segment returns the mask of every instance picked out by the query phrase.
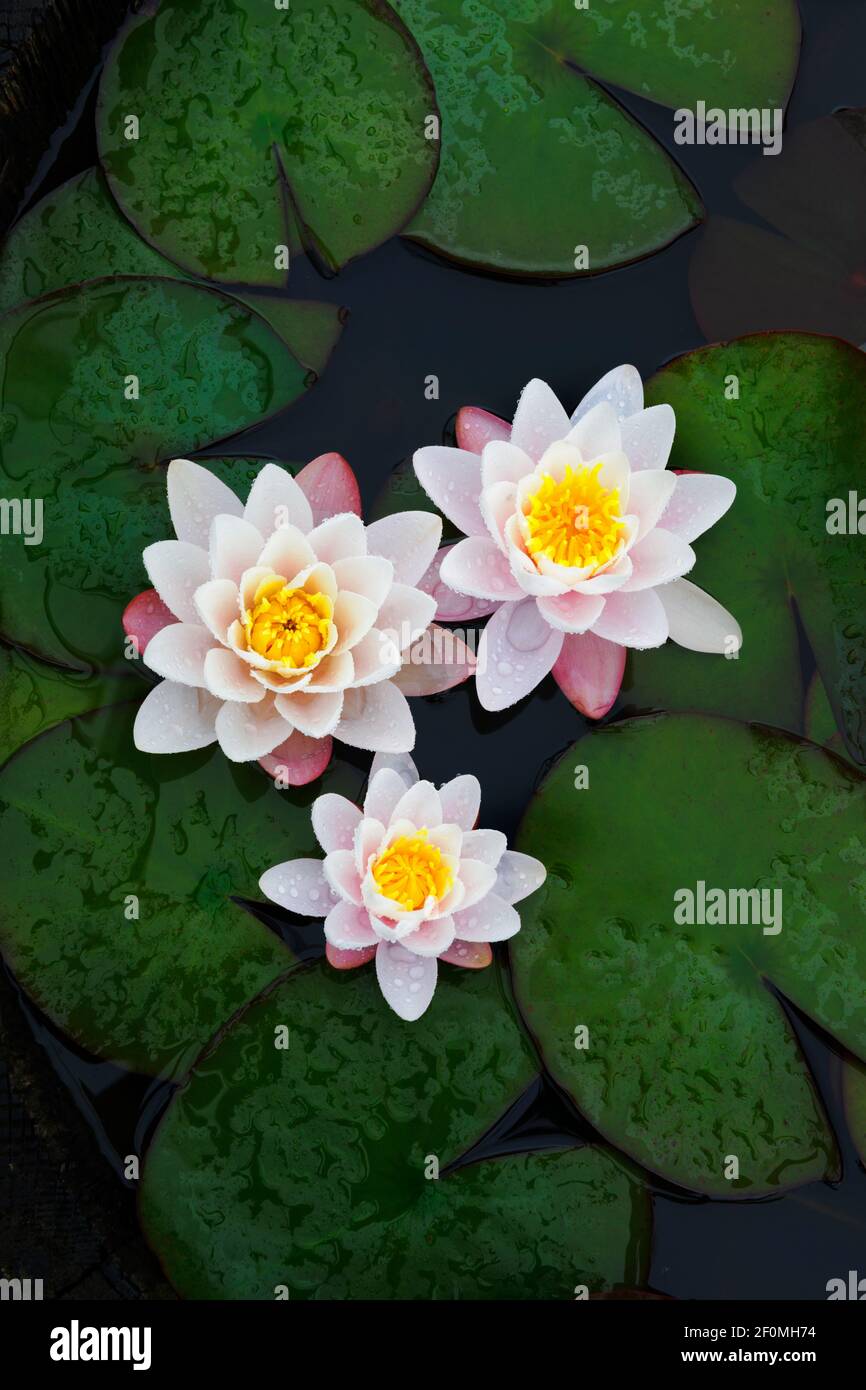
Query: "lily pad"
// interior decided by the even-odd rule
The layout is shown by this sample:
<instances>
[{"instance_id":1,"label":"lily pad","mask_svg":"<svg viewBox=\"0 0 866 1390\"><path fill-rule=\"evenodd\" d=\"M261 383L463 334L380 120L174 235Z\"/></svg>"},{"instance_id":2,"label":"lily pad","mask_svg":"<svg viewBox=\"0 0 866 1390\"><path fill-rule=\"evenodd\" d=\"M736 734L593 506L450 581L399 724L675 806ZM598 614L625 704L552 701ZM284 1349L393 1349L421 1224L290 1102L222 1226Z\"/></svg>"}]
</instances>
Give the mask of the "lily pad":
<instances>
[{"instance_id":1,"label":"lily pad","mask_svg":"<svg viewBox=\"0 0 866 1390\"><path fill-rule=\"evenodd\" d=\"M166 0L129 20L108 56L100 85L97 122L100 159L116 200L146 239L181 267L212 279L276 286L287 283L277 248L305 249L332 271L387 239L410 219L429 187L438 161L438 143L425 138L425 120L437 110L430 79L416 46L389 7L378 0L294 0L283 8L247 0Z\"/></svg>"},{"instance_id":2,"label":"lily pad","mask_svg":"<svg viewBox=\"0 0 866 1390\"><path fill-rule=\"evenodd\" d=\"M828 504L865 487L866 449L861 423L866 406L866 356L845 342L804 334L768 334L690 353L662 369L647 385L648 405L667 401L676 409L677 431L670 467L722 474L733 479L739 491L732 509L696 542L697 563L689 577L734 614L743 629L743 645L736 659L696 653L668 644L661 649L631 654L623 687L626 709L699 709L800 732L804 727L805 684L800 655L800 624L811 648L850 757L859 764L866 762L866 629L862 618L866 604L862 535L828 533Z\"/></svg>"},{"instance_id":3,"label":"lily pad","mask_svg":"<svg viewBox=\"0 0 866 1390\"><path fill-rule=\"evenodd\" d=\"M116 677L88 676L43 663L26 653L0 647L0 764L4 763L19 747L64 720L76 715L133 698L141 692L141 683L132 673Z\"/></svg>"},{"instance_id":4,"label":"lily pad","mask_svg":"<svg viewBox=\"0 0 866 1390\"><path fill-rule=\"evenodd\" d=\"M557 0L528 0L510 8L480 0L469 8L459 0L395 0L395 6L416 38L433 77L442 114L442 158L432 191L405 234L457 261L515 275L564 277L606 269L658 251L697 223L703 214L700 199L692 184L659 144L585 70L580 50L603 25L611 60L628 48L628 24L610 22L594 2L591 16ZM660 30L660 65L677 69L692 67L687 55L675 55ZM730 46L730 35L719 19L713 27L713 50L721 53ZM587 247L589 265L583 265L578 247ZM637 19L645 4L628 5ZM645 67L646 53L634 56Z\"/></svg>"},{"instance_id":5,"label":"lily pad","mask_svg":"<svg viewBox=\"0 0 866 1390\"><path fill-rule=\"evenodd\" d=\"M59 663L83 668L121 660L120 616L127 601L147 584L140 557L144 545L169 535L163 462L223 439L284 407L304 391L309 375L256 313L217 291L169 279L118 277L56 292L9 313L0 322L0 351L5 359L0 404L0 486L6 499L22 498L42 507L42 542L28 545L23 534L1 537L4 576L0 629L6 639Z\"/></svg>"},{"instance_id":6,"label":"lily pad","mask_svg":"<svg viewBox=\"0 0 866 1390\"><path fill-rule=\"evenodd\" d=\"M426 511L440 517L443 523L442 544L458 539L462 535L457 529L436 507L418 481L411 458L407 458L399 463L392 471L375 500L370 515L371 521L407 511Z\"/></svg>"},{"instance_id":7,"label":"lily pad","mask_svg":"<svg viewBox=\"0 0 866 1390\"><path fill-rule=\"evenodd\" d=\"M0 272L0 312L51 291L93 279L121 275L134 275L183 278L182 272L141 238L119 211L110 194L101 171L91 168L51 191L16 224L4 243ZM294 301L265 293L247 292L238 297L271 325L300 363L321 375L342 331L344 312L336 306L315 301Z\"/></svg>"},{"instance_id":8,"label":"lily pad","mask_svg":"<svg viewBox=\"0 0 866 1390\"><path fill-rule=\"evenodd\" d=\"M520 1095L536 1071L531 1047L521 1030L497 969L442 971L433 1006L422 1019L408 1026L382 1006L371 968L340 973L319 962L299 969L270 997L251 1006L195 1069L160 1124L145 1164L140 1197L143 1226L175 1287L189 1298L385 1298L572 1297L575 1283L605 1284L644 1272L647 1198L610 1158L592 1151L500 1160L446 1173L447 1166L476 1142Z\"/></svg>"},{"instance_id":9,"label":"lily pad","mask_svg":"<svg viewBox=\"0 0 866 1390\"><path fill-rule=\"evenodd\" d=\"M518 1001L553 1076L606 1138L646 1166L686 1188L719 1196L759 1196L839 1173L834 1139L782 1005L788 999L858 1056L866 1058L866 899L864 817L866 782L857 770L811 744L771 731L698 715L651 716L604 727L575 745L542 785L525 818L517 844L548 864L548 881L523 912L523 929L511 944ZM767 890L759 918L735 925L701 925L700 884L725 892ZM694 895L694 926L683 922L686 889ZM588 787L576 790L575 766L587 768Z\"/></svg>"},{"instance_id":10,"label":"lily pad","mask_svg":"<svg viewBox=\"0 0 866 1390\"><path fill-rule=\"evenodd\" d=\"M234 1012L292 966L294 957L276 936L230 899L236 896L258 899L258 877L273 863L316 850L308 812L314 792L305 789L277 792L269 778L253 765L232 765L215 748L161 759L138 752L131 741L135 707L127 704L71 720L25 746L5 767L0 782L0 830L7 863L0 931L0 948L22 986L58 1025L89 1050L139 1072L179 1076ZM356 793L359 775L338 767L327 773L321 788Z\"/></svg>"}]
</instances>

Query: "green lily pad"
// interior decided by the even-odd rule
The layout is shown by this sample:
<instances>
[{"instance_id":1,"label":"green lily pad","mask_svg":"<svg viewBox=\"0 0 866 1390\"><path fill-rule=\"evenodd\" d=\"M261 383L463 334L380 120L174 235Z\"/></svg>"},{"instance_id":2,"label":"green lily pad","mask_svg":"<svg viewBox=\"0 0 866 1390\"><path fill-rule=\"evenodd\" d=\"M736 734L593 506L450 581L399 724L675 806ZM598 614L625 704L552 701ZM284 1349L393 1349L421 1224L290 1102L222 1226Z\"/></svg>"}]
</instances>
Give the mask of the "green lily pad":
<instances>
[{"instance_id":1,"label":"green lily pad","mask_svg":"<svg viewBox=\"0 0 866 1390\"><path fill-rule=\"evenodd\" d=\"M425 139L425 120L437 111L432 86L416 46L389 7L374 0L293 0L283 9L249 0L166 0L129 21L107 57L100 88L97 121L100 159L116 200L144 237L177 264L212 279L276 286L286 284L286 267L280 265L277 247L304 248L332 271L384 241L407 222L428 190L438 161L438 142Z\"/></svg>"},{"instance_id":2,"label":"green lily pad","mask_svg":"<svg viewBox=\"0 0 866 1390\"><path fill-rule=\"evenodd\" d=\"M87 676L43 663L26 653L9 648L0 648L0 764L4 763L19 747L64 720L85 712L130 699L141 693L141 683L132 673L117 677Z\"/></svg>"},{"instance_id":3,"label":"green lily pad","mask_svg":"<svg viewBox=\"0 0 866 1390\"><path fill-rule=\"evenodd\" d=\"M42 502L42 543L27 544L22 534L0 536L4 574L0 630L7 640L57 662L83 668L122 661L120 614L131 597L147 585L140 559L144 545L169 535L163 462L228 437L290 403L306 389L307 373L257 314L219 292L173 280L118 277L54 293L11 312L0 321L0 352L5 358L0 405L0 484L4 497ZM137 378L138 399L126 399L130 376Z\"/></svg>"},{"instance_id":4,"label":"green lily pad","mask_svg":"<svg viewBox=\"0 0 866 1390\"><path fill-rule=\"evenodd\" d=\"M863 537L856 534L828 534L828 502L864 488L866 447L860 422L866 406L866 355L844 342L808 334L764 334L690 353L661 370L647 385L648 404L670 402L677 414L677 432L670 467L723 474L735 481L739 492L731 511L694 543L698 562L689 577L733 613L743 629L743 645L736 660L696 653L668 644L658 650L631 654L622 691L627 709L698 709L802 732L806 692L800 660L798 620L802 625L852 760L866 763L866 645ZM739 390L739 399L726 399L726 387Z\"/></svg>"},{"instance_id":5,"label":"green lily pad","mask_svg":"<svg viewBox=\"0 0 866 1390\"><path fill-rule=\"evenodd\" d=\"M128 704L70 720L29 744L7 763L0 779L0 830L7 863L0 931L0 948L19 982L53 1020L84 1047L136 1071L179 1076L234 1012L292 966L294 958L278 938L230 898L259 898L258 878L273 863L315 851L309 808L316 791L306 788L280 792L257 766L230 764L218 749L160 758L138 752L131 741L135 706ZM332 766L321 787L356 793L359 774Z\"/></svg>"},{"instance_id":6,"label":"green lily pad","mask_svg":"<svg viewBox=\"0 0 866 1390\"><path fill-rule=\"evenodd\" d=\"M447 1173L445 1167L479 1139L524 1090L536 1070L531 1048L520 1028L496 966L477 972L443 967L432 1006L420 1021L407 1026L384 1005L371 966L340 974L321 962L299 969L270 997L251 1006L197 1066L165 1115L146 1159L140 1196L143 1226L178 1291L195 1298L302 1298L572 1297L575 1283L605 1284L643 1273L648 1219L646 1195L609 1157L592 1151L504 1159Z\"/></svg>"},{"instance_id":7,"label":"green lily pad","mask_svg":"<svg viewBox=\"0 0 866 1390\"><path fill-rule=\"evenodd\" d=\"M426 511L441 518L443 523L442 544L457 540L462 534L438 509L421 486L415 473L411 457L399 463L392 471L375 499L370 512L370 521L407 511Z\"/></svg>"},{"instance_id":8,"label":"green lily pad","mask_svg":"<svg viewBox=\"0 0 866 1390\"><path fill-rule=\"evenodd\" d=\"M91 168L50 192L16 224L4 244L0 272L0 313L51 291L98 278L125 275L183 278L182 272L141 238L119 211L110 194L101 171ZM334 305L312 301L295 301L262 293L249 292L235 296L266 320L298 360L320 376L343 329L343 311Z\"/></svg>"},{"instance_id":9,"label":"green lily pad","mask_svg":"<svg viewBox=\"0 0 866 1390\"><path fill-rule=\"evenodd\" d=\"M865 782L860 772L815 746L774 732L698 715L650 716L605 727L580 741L551 773L528 810L517 844L549 866L547 883L523 910L523 929L511 944L518 1002L552 1073L603 1135L641 1163L684 1187L721 1196L759 1196L838 1173L835 1143L778 996L780 992L854 1053L866 1058L866 893ZM700 882L709 890L767 890L766 913L756 924L685 925L675 919L685 889L697 895ZM772 931L773 890L781 891L781 931ZM588 768L588 789L576 790L575 765ZM740 1162L737 1181L724 1176L731 1154ZM589 1029L588 1046L581 1048L580 1025Z\"/></svg>"}]
</instances>

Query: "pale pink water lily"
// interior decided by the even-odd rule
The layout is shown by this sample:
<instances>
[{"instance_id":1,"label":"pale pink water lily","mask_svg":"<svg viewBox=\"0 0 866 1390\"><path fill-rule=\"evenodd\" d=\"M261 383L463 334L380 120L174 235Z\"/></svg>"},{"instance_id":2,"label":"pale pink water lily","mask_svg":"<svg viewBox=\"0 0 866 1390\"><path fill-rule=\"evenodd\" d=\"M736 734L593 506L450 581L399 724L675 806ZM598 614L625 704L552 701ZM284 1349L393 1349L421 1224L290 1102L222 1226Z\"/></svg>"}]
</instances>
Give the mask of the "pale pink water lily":
<instances>
[{"instance_id":1,"label":"pale pink water lily","mask_svg":"<svg viewBox=\"0 0 866 1390\"><path fill-rule=\"evenodd\" d=\"M468 661L459 669L406 667L407 653L429 626L437 603L416 585L434 559L441 534L440 519L426 512L402 513L365 526L358 513L358 486L347 463L338 455L324 455L303 469L297 478L271 462L259 471L245 505L207 467L180 458L168 467L168 502L177 539L157 542L144 550L143 561L154 588L131 602L124 615L124 627L135 639L145 664L163 678L142 703L133 728L136 747L150 753L175 753L217 743L232 761L259 760L273 776L282 771L295 786L318 777L331 756L332 738L371 751L406 752L414 745L414 722L403 689L442 690L470 674Z\"/></svg>"},{"instance_id":2,"label":"pale pink water lily","mask_svg":"<svg viewBox=\"0 0 866 1390\"><path fill-rule=\"evenodd\" d=\"M377 979L386 1001L401 1018L413 1022L425 1012L435 992L439 962L480 969L492 962L491 942L506 940L518 932L522 923L514 904L539 888L546 878L545 866L530 856L508 850L505 835L493 829L475 829L480 803L480 786L475 776L459 776L437 788L420 779L411 757L376 757L362 809L340 795L326 792L312 807L312 826L326 857L295 859L268 869L259 882L268 899L295 913L325 919L326 956L337 969L351 968L374 959Z\"/></svg>"},{"instance_id":3,"label":"pale pink water lily","mask_svg":"<svg viewBox=\"0 0 866 1390\"><path fill-rule=\"evenodd\" d=\"M522 393L512 425L480 409L466 408L458 416L458 448L424 447L413 456L416 473L429 498L467 537L442 551L420 584L439 598L439 616L450 621L456 609L446 596L449 589L476 604L495 608L479 644L476 686L482 706L499 711L522 699L550 672L575 706L591 718L601 718L615 702L622 680L627 648L644 649L661 646L668 638L697 652L734 654L743 642L739 623L715 600L684 577L697 560L691 543L729 510L737 490L725 477L698 473L678 474L666 469L675 432L674 410L665 404L644 408L642 378L633 366L611 370L584 398L570 417L547 384L533 379Z\"/></svg>"}]
</instances>

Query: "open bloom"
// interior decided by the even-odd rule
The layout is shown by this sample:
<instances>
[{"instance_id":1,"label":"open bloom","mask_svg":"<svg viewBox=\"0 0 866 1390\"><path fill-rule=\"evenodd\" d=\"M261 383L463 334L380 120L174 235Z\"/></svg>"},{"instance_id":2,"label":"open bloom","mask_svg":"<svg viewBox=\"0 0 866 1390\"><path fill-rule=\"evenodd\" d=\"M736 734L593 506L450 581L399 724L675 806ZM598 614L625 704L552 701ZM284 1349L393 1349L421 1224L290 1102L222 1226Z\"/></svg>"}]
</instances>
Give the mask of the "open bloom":
<instances>
[{"instance_id":1,"label":"open bloom","mask_svg":"<svg viewBox=\"0 0 866 1390\"><path fill-rule=\"evenodd\" d=\"M436 553L441 528L438 518L423 512L405 513L365 526L353 509L358 490L346 461L332 454L307 466L297 480L276 464L267 464L256 477L245 505L207 469L188 460L176 459L168 466L168 501L177 539L158 542L145 549L143 560L156 592L133 601L124 617L126 629L138 637L144 662L163 679L143 701L133 729L136 746L146 752L171 753L203 747L215 741L232 761L261 760L272 774L282 765L291 769L288 780L297 784L317 776L331 755L331 736L361 749L403 752L414 746L414 723L400 683L407 651L434 617L435 601L415 586ZM424 682L416 670L411 679L426 690L455 684L454 671L443 667Z\"/></svg>"},{"instance_id":2,"label":"open bloom","mask_svg":"<svg viewBox=\"0 0 866 1390\"><path fill-rule=\"evenodd\" d=\"M697 559L690 543L719 519L733 502L736 490L731 480L710 474L675 474L666 468L675 430L674 412L668 404L644 409L642 381L635 367L623 366L609 373L584 398L570 418L548 385L533 379L522 394L512 426L480 410L463 411L458 422L458 448L426 447L414 454L417 477L436 506L468 536L438 557L438 582L495 610L479 645L476 684L481 704L498 711L520 700L551 671L575 706L592 717L601 717L615 700L622 679L626 648L656 648L669 638L696 651L729 653L741 644L740 626L715 600L683 578Z\"/></svg>"},{"instance_id":3,"label":"open bloom","mask_svg":"<svg viewBox=\"0 0 866 1390\"><path fill-rule=\"evenodd\" d=\"M492 961L490 942L508 939L520 929L520 918L513 905L543 884L547 871L536 858L506 849L506 837L497 830L474 829L480 803L480 785L474 776L459 776L437 790L431 782L421 781L410 758L376 759L362 810L342 796L330 793L319 796L312 808L312 825L326 858L301 858L275 866L263 875L259 885L268 898L295 913L324 918L327 956L335 968L350 968L375 958L377 978L385 999L399 1016L412 1022L424 1013L434 994L439 960L476 969Z\"/></svg>"}]
</instances>

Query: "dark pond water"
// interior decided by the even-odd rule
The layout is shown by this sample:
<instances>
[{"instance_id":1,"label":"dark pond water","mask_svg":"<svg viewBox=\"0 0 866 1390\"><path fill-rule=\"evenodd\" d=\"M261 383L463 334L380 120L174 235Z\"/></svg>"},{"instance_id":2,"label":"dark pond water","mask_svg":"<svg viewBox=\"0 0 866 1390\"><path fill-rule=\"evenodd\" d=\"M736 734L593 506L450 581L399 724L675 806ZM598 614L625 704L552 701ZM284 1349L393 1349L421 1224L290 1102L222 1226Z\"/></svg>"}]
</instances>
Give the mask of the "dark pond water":
<instances>
[{"instance_id":1,"label":"dark pond water","mask_svg":"<svg viewBox=\"0 0 866 1390\"><path fill-rule=\"evenodd\" d=\"M291 292L331 300L350 309L349 324L329 369L311 393L284 415L243 436L235 451L300 461L330 449L345 453L355 469L370 505L395 465L421 443L437 443L458 407L472 402L510 418L520 388L533 375L548 380L566 403L575 401L610 366L630 360L647 376L667 360L703 342L688 301L687 272L694 233L647 261L586 280L528 285L461 271L396 239L353 265L337 279L325 281L299 263ZM849 1141L839 1101L839 1061L830 1043L809 1024L791 1016L839 1140L845 1170L840 1184L815 1184L783 1198L758 1202L699 1201L653 1183L655 1228L651 1283L659 1291L682 1298L823 1299L828 1278L864 1266L866 1246L866 1176ZM475 771L484 785L485 820L512 835L527 799L548 764L578 736L581 721L549 681L543 691L505 715L485 716L466 687L414 706L418 736L416 761L437 782L463 771ZM126 1074L75 1051L23 1000L37 1037L91 1126L107 1161L122 1183L120 1154L140 1152L170 1093L170 1087ZM866 7L861 0L800 0L805 32L801 67L789 112L788 129L841 107L866 105ZM670 112L617 90L616 96L684 166L710 211L750 218L732 190L732 179L755 155L748 149L674 147ZM592 1130L546 1082L479 1149L478 1154L580 1142ZM77 113L42 161L29 201L94 162L91 91L84 89ZM440 378L440 400L427 401L423 383L430 373ZM291 924L270 918L292 940Z\"/></svg>"}]
</instances>

